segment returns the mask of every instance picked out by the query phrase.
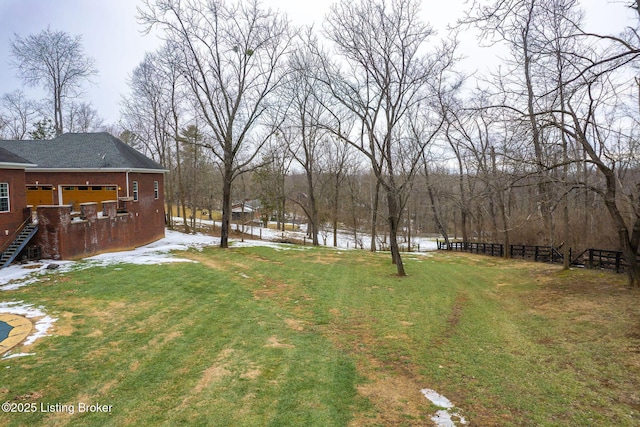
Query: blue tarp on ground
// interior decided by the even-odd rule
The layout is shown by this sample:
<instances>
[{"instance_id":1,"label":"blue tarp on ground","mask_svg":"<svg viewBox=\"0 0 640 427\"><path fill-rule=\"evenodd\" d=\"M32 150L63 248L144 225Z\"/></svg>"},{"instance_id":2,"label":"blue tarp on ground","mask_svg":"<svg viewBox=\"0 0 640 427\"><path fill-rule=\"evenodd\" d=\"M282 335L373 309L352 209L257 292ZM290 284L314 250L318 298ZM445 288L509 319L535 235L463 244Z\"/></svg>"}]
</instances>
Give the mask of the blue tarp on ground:
<instances>
[{"instance_id":1,"label":"blue tarp on ground","mask_svg":"<svg viewBox=\"0 0 640 427\"><path fill-rule=\"evenodd\" d=\"M14 327L5 322L1 321L0 322L0 342L7 338L10 332L13 328Z\"/></svg>"}]
</instances>

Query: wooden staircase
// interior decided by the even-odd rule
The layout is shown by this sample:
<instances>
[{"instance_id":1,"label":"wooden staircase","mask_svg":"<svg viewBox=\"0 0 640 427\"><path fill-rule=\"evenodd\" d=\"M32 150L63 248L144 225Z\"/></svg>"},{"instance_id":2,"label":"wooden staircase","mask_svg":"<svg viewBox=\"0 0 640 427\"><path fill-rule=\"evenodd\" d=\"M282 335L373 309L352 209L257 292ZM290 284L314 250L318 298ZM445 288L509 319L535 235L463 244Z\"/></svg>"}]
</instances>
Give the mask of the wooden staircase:
<instances>
[{"instance_id":1,"label":"wooden staircase","mask_svg":"<svg viewBox=\"0 0 640 427\"><path fill-rule=\"evenodd\" d=\"M0 257L0 269L1 269L11 264L37 232L38 230L38 225L34 223L27 223L22 229L15 239L5 250Z\"/></svg>"}]
</instances>

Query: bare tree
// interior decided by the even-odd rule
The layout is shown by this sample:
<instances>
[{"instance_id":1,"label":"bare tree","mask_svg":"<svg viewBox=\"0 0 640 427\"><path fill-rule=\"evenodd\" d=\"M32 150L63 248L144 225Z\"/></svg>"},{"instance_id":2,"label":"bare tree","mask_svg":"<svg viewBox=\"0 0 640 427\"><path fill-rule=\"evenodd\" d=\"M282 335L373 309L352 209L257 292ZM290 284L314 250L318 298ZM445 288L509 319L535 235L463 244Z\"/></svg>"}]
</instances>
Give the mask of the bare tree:
<instances>
[{"instance_id":1,"label":"bare tree","mask_svg":"<svg viewBox=\"0 0 640 427\"><path fill-rule=\"evenodd\" d=\"M627 265L626 269L632 287L640 287L640 263L637 258L638 250L640 246L640 204L636 201L640 200L640 186L625 187L622 181L623 171L620 167L619 156L614 153L616 140L629 138L613 123L608 122L603 110L608 108L616 92L610 79L602 79L597 75L583 83L583 90L575 92L567 97L564 109L558 111L564 119L554 121L555 126L561 128L564 133L581 145L588 157L588 161L594 165L604 178L604 185L592 185L591 189L601 195L608 212L618 234L618 241Z\"/></svg>"},{"instance_id":2,"label":"bare tree","mask_svg":"<svg viewBox=\"0 0 640 427\"><path fill-rule=\"evenodd\" d=\"M98 114L97 110L91 107L90 103L83 102L77 103L73 101L67 111L66 118L67 127L69 132L93 132L100 131L104 126L104 121Z\"/></svg>"},{"instance_id":3,"label":"bare tree","mask_svg":"<svg viewBox=\"0 0 640 427\"><path fill-rule=\"evenodd\" d=\"M392 260L400 277L405 274L397 240L403 208L424 149L439 131L443 123L438 93L446 88L445 75L452 65L455 43L424 55L427 43L433 33L430 27L419 20L418 2L413 0L397 0L389 1L363 0L359 2L334 4L328 16L325 28L327 37L332 41L342 61L329 69L327 64L321 79L332 94L349 113L357 117L361 127L359 134L346 134L338 127L337 133L367 157L386 198Z\"/></svg>"},{"instance_id":4,"label":"bare tree","mask_svg":"<svg viewBox=\"0 0 640 427\"><path fill-rule=\"evenodd\" d=\"M536 201L538 217L542 222L543 240L544 244L553 244L552 187L550 172L552 168L553 156L549 151L554 145L548 139L540 122L539 113L548 109L546 103L549 98L540 95L548 90L550 79L544 64L544 54L546 41L543 35L549 19L546 7L557 0L540 1L534 0L497 0L483 3L477 1L472 11L476 16L468 18L467 22L475 24L481 31L481 36L486 42L493 43L503 41L510 51L510 59L506 61L508 69L496 75L494 85L502 92L501 96L509 106L518 109L522 114L521 120L527 124L527 138L530 142L521 160L530 164L535 173L537 193Z\"/></svg>"},{"instance_id":5,"label":"bare tree","mask_svg":"<svg viewBox=\"0 0 640 427\"><path fill-rule=\"evenodd\" d=\"M231 190L234 179L245 172L269 137L276 130L261 128L261 121L268 107L274 91L282 83L282 63L290 48L292 37L287 20L274 12L263 10L257 1L227 2L220 0L211 0L205 3L192 0L145 0L146 10L139 10L141 19L149 28L156 26L163 30L166 38L181 54L180 66L198 114L213 136L212 143L207 146L221 163L223 183L222 194L222 208L221 247L228 247L229 227L231 215Z\"/></svg>"},{"instance_id":6,"label":"bare tree","mask_svg":"<svg viewBox=\"0 0 640 427\"><path fill-rule=\"evenodd\" d=\"M268 222L271 216L275 214L276 220L276 229L285 231L285 221L287 194L285 186L285 180L290 171L293 160L286 145L278 133L269 142L264 153L262 155L261 164L254 170L253 179L261 204L261 208L263 215L264 226L268 226Z\"/></svg>"},{"instance_id":7,"label":"bare tree","mask_svg":"<svg viewBox=\"0 0 640 427\"><path fill-rule=\"evenodd\" d=\"M0 134L4 138L18 140L24 139L27 135L32 124L39 115L37 108L34 102L26 98L23 91L18 90L4 94L0 99Z\"/></svg>"},{"instance_id":8,"label":"bare tree","mask_svg":"<svg viewBox=\"0 0 640 427\"><path fill-rule=\"evenodd\" d=\"M538 175L544 177L543 183L555 177L547 172L562 167L561 176L565 183L562 197L566 197L571 188L569 184L569 164L583 162L586 179L588 165L593 165L600 175L599 179L577 183L600 195L616 230L619 244L627 263L627 269L632 286L640 286L640 263L636 260L640 242L640 189L624 180L626 165L630 165L631 145L636 132L633 128L635 121L620 115L630 98L628 94L637 92L636 83L628 71L634 71L634 63L640 55L638 31L640 19L620 36L594 34L583 30L576 2L569 0L511 0L491 2L487 7L476 7L484 33L507 41L519 49L514 56L516 63L523 67L525 92L512 98L513 103L504 107L529 122L534 136L538 131L538 139L532 138ZM563 228L568 229L567 210L563 209ZM570 156L571 151L584 153L584 158ZM546 151L546 156L537 156L538 148ZM574 143L579 149L570 150L569 143ZM640 13L637 2L630 7ZM547 203L548 199L544 197L537 203Z\"/></svg>"},{"instance_id":9,"label":"bare tree","mask_svg":"<svg viewBox=\"0 0 640 427\"><path fill-rule=\"evenodd\" d=\"M328 102L322 92L319 82L311 77L313 69L318 67L317 58L311 54L308 48L308 43L313 43L310 28L306 35L308 42L304 39L299 42L298 47L290 57L288 65L290 69L288 81L283 87L282 96L290 99L290 104L284 119L280 127L282 136L288 148L289 153L302 168L306 179L306 194L302 199L295 197L291 200L300 206L307 216L310 227L308 231L314 246L319 245L318 236L320 225L319 213L316 188L321 170L320 166L321 158L328 147L323 142L326 138L326 131L320 124L327 121L324 116L329 116L326 106Z\"/></svg>"},{"instance_id":10,"label":"bare tree","mask_svg":"<svg viewBox=\"0 0 640 427\"><path fill-rule=\"evenodd\" d=\"M63 106L66 99L78 96L83 83L97 73L94 59L85 55L81 42L81 36L73 37L62 31L55 31L48 28L39 33L23 37L15 34L10 46L13 59L13 64L17 69L23 81L29 86L41 86L50 92L50 101L53 107L54 124L56 135L62 134L65 128L63 124Z\"/></svg>"},{"instance_id":11,"label":"bare tree","mask_svg":"<svg viewBox=\"0 0 640 427\"><path fill-rule=\"evenodd\" d=\"M323 141L323 150L326 154L323 168L328 195L329 200L327 204L330 205L330 214L331 226L333 233L333 246L338 247L338 232L341 196L342 191L349 169L353 169L354 158L351 147L343 142L334 138L325 138ZM375 243L372 239L373 248L375 248Z\"/></svg>"},{"instance_id":12,"label":"bare tree","mask_svg":"<svg viewBox=\"0 0 640 427\"><path fill-rule=\"evenodd\" d=\"M134 141L140 149L156 158L165 167L174 172L169 177L166 188L166 198L168 206L168 224L173 227L173 205L181 207L184 224L188 227L185 209L184 186L182 182L182 165L180 157L180 137L183 96L180 87L180 71L177 66L178 62L175 50L168 43L155 52L146 54L144 59L133 72L130 83L132 94L124 99L122 112L125 128L135 136Z\"/></svg>"}]
</instances>

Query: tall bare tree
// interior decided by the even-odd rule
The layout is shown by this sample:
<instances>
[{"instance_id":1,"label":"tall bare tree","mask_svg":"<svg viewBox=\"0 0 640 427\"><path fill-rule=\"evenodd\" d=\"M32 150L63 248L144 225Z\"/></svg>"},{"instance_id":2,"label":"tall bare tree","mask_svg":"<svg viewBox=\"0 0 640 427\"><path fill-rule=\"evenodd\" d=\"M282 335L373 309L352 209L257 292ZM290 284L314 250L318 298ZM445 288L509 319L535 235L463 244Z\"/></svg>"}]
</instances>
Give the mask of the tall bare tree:
<instances>
[{"instance_id":1,"label":"tall bare tree","mask_svg":"<svg viewBox=\"0 0 640 427\"><path fill-rule=\"evenodd\" d=\"M169 44L165 44L157 52L147 53L142 61L133 71L130 82L131 95L124 99L122 115L125 128L134 136L131 142L139 149L158 160L164 167L174 172L168 178L166 188L166 198L168 206L168 224L173 227L173 205L181 207L185 226L188 226L185 210L184 189L181 178L180 145L179 136L181 121L183 99L180 88L180 72L177 66L178 61L174 49Z\"/></svg>"},{"instance_id":2,"label":"tall bare tree","mask_svg":"<svg viewBox=\"0 0 640 427\"><path fill-rule=\"evenodd\" d=\"M346 111L355 116L360 123L360 133L345 134L339 127L339 136L351 144L367 157L386 198L392 262L396 265L398 275L405 275L397 239L406 198L425 148L438 132L443 124L443 116L440 110L438 93L447 86L445 74L452 66L455 43L426 53L427 45L433 34L432 28L419 20L419 3L414 0L363 0L356 2L334 4L326 18L325 34L333 43L341 61L327 66L321 80Z\"/></svg>"},{"instance_id":3,"label":"tall bare tree","mask_svg":"<svg viewBox=\"0 0 640 427\"><path fill-rule=\"evenodd\" d=\"M488 7L476 4L483 30L520 48L515 61L524 68L526 93L507 108L530 122L533 130L561 131L560 135L545 142L543 138L539 138L540 148L548 151L557 149L554 145L562 147L560 153L535 159L547 171L563 166L563 179L568 180L568 165L572 162L582 161L584 165L593 165L600 175L598 179L582 185L601 196L617 235L619 244L627 263L627 269L632 286L640 286L640 264L637 259L640 242L640 205L636 204L640 196L640 189L624 181L624 172L631 152L626 148L620 151L620 147L634 138L635 131L629 127L636 121L620 115L624 104L628 102L630 92L636 94L637 86L629 71L635 71L635 63L640 56L639 19L620 36L591 33L583 29L576 3L570 0L511 0L507 1L490 1ZM583 159L576 156L570 158L569 142L574 142L585 155ZM633 2L630 7L639 13L638 2ZM535 68L539 77L535 84L533 78ZM564 227L568 229L565 212ZM535 137L532 142L535 148Z\"/></svg>"},{"instance_id":4,"label":"tall bare tree","mask_svg":"<svg viewBox=\"0 0 640 427\"><path fill-rule=\"evenodd\" d=\"M467 22L475 24L481 31L481 36L484 41L491 43L504 42L510 53L509 60L506 60L507 70L501 72L494 78L496 86L503 92L502 96L510 106L518 109L522 114L521 120L527 124L527 133L526 138L530 141L522 161L530 164L535 173L537 193L536 200L538 218L542 221L543 239L544 244L553 244L552 193L551 188L549 148L553 146L545 138L545 134L539 119L540 112L546 110L545 97L540 96L547 88L548 76L540 73L545 40L541 36L549 18L545 11L546 4L556 1L521 0L491 0L487 2L476 1L472 12L474 16L468 18Z\"/></svg>"},{"instance_id":5,"label":"tall bare tree","mask_svg":"<svg viewBox=\"0 0 640 427\"><path fill-rule=\"evenodd\" d=\"M319 82L312 78L312 70L318 66L317 59L308 49L308 43L314 43L311 30L307 30L306 39L299 40L298 47L290 57L288 64L290 70L287 82L283 87L282 96L291 99L286 116L281 125L281 134L288 148L289 153L302 168L306 179L306 194L302 199L295 197L291 200L300 206L307 216L310 229L308 233L311 237L313 246L319 245L318 237L320 224L317 196L317 186L320 173L321 158L328 147L323 142L326 138L327 131L320 124L326 121L325 116L329 116L327 109L328 102L323 94Z\"/></svg>"},{"instance_id":6,"label":"tall bare tree","mask_svg":"<svg viewBox=\"0 0 640 427\"><path fill-rule=\"evenodd\" d=\"M48 28L39 33L30 35L25 37L15 34L10 44L11 54L13 58L12 62L18 71L23 82L32 87L41 86L49 91L53 108L54 126L57 135L62 134L65 128L63 124L63 107L66 99L79 96L82 86L89 78L97 73L94 59L85 55L81 42L81 36L72 37L65 32L52 30Z\"/></svg>"},{"instance_id":7,"label":"tall bare tree","mask_svg":"<svg viewBox=\"0 0 640 427\"><path fill-rule=\"evenodd\" d=\"M269 137L275 130L260 126L275 90L282 82L282 64L291 46L292 34L287 20L271 10L263 10L257 1L226 2L222 0L211 0L204 2L192 0L145 0L146 8L139 10L141 21L149 27L157 27L164 31L164 36L181 54L180 66L198 115L213 136L212 143L207 146L222 164L222 208L221 247L228 247L229 228L231 216L232 183L241 174L245 172Z\"/></svg>"}]
</instances>

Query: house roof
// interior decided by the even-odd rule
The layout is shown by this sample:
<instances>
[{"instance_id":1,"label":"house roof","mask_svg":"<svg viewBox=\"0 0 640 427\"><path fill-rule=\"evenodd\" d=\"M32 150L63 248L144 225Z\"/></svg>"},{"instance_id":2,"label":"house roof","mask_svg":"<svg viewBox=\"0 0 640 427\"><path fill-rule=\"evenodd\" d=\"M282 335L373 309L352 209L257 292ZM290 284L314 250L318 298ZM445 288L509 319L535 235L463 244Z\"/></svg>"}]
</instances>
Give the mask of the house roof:
<instances>
[{"instance_id":1,"label":"house roof","mask_svg":"<svg viewBox=\"0 0 640 427\"><path fill-rule=\"evenodd\" d=\"M0 147L0 165L7 167L14 167L25 168L29 166L35 166L25 159L7 150Z\"/></svg>"},{"instance_id":2,"label":"house roof","mask_svg":"<svg viewBox=\"0 0 640 427\"><path fill-rule=\"evenodd\" d=\"M64 134L51 140L39 140L17 141L0 140L0 147L36 165L32 170L72 170L76 169L89 170L110 170L115 171L128 170L161 172L165 169L160 165L142 154L119 139L106 132L100 133L70 133Z\"/></svg>"},{"instance_id":3,"label":"house roof","mask_svg":"<svg viewBox=\"0 0 640 427\"><path fill-rule=\"evenodd\" d=\"M235 213L250 213L254 212L254 208L250 207L249 205L245 205L244 207L241 205L233 205L232 208L232 212Z\"/></svg>"}]
</instances>

